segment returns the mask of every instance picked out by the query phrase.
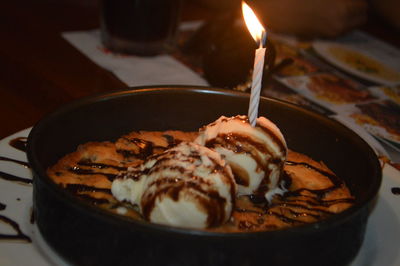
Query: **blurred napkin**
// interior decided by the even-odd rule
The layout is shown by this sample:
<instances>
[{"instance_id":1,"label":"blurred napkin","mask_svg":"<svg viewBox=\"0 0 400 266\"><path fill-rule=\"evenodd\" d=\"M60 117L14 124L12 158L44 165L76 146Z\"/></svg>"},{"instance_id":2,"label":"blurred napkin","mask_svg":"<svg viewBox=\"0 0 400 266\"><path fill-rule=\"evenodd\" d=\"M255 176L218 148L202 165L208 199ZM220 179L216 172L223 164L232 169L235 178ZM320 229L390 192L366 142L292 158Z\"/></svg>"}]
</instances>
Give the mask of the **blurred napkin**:
<instances>
[{"instance_id":1,"label":"blurred napkin","mask_svg":"<svg viewBox=\"0 0 400 266\"><path fill-rule=\"evenodd\" d=\"M169 55L162 55L151 57L140 57L128 55L116 54L112 53L103 47L101 43L99 30L92 30L90 31L66 32L62 34L63 37L84 54L93 61L99 65L115 74L118 78L129 86L162 85L190 85L207 86L208 84L202 77Z\"/></svg>"}]
</instances>

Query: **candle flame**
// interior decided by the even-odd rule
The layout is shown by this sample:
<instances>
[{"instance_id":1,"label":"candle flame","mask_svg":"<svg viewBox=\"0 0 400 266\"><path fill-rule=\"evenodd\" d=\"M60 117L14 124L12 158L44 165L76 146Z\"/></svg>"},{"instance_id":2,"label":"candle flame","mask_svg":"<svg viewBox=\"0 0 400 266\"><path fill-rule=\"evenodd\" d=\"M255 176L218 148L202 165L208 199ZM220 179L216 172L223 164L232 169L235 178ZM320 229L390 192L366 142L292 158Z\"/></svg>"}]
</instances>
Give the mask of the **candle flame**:
<instances>
[{"instance_id":1,"label":"candle flame","mask_svg":"<svg viewBox=\"0 0 400 266\"><path fill-rule=\"evenodd\" d=\"M265 32L264 28L251 8L243 1L242 4L242 11L245 22L248 29L253 38L257 43L262 41L263 36L263 32Z\"/></svg>"}]
</instances>

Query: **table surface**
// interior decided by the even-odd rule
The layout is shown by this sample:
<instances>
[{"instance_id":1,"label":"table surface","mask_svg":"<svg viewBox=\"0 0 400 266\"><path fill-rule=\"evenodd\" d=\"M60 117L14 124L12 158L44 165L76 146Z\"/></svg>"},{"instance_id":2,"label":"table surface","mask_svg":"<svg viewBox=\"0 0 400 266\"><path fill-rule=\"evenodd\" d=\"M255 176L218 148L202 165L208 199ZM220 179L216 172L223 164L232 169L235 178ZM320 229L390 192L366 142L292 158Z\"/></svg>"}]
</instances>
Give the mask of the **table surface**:
<instances>
[{"instance_id":1,"label":"table surface","mask_svg":"<svg viewBox=\"0 0 400 266\"><path fill-rule=\"evenodd\" d=\"M67 31L85 30L99 28L97 0L51 0L23 1L3 1L0 10L0 31L1 35L0 48L0 139L25 128L33 126L41 117L67 102L96 93L128 87L110 72L98 66L62 38L61 33ZM400 47L400 41L395 37L399 34L376 17L372 16L363 29L373 35L390 43L396 47ZM183 11L183 20L195 20L218 15L186 1Z\"/></svg>"}]
</instances>

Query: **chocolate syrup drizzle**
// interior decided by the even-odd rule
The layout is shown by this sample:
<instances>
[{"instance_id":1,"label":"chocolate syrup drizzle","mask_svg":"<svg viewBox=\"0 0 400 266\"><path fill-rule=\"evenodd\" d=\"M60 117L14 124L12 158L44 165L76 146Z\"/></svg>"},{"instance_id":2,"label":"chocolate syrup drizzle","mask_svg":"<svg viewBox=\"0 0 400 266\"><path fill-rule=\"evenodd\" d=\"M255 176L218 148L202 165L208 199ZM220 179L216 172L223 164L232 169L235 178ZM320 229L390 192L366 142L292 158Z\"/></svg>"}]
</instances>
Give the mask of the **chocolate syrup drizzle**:
<instances>
[{"instance_id":1,"label":"chocolate syrup drizzle","mask_svg":"<svg viewBox=\"0 0 400 266\"><path fill-rule=\"evenodd\" d=\"M67 170L77 175L101 175L105 176L108 180L112 182L119 174L105 173L100 170L112 168L118 171L125 171L128 169L125 167L102 163L97 163L90 160L81 160L76 164L79 166L72 167ZM76 195L82 199L94 205L108 204L112 202L105 198L98 198L94 197L86 193L94 192L98 192L107 194L111 196L111 189L107 188L100 188L83 184L66 184L65 189ZM82 166L87 168L81 168L81 166Z\"/></svg>"},{"instance_id":2,"label":"chocolate syrup drizzle","mask_svg":"<svg viewBox=\"0 0 400 266\"><path fill-rule=\"evenodd\" d=\"M87 202L94 205L107 204L112 203L106 198L98 198L94 197L87 193L95 192L99 193L103 193L109 195L111 195L111 189L107 188L98 188L98 187L81 184L66 184L64 187L66 190L76 195Z\"/></svg>"},{"instance_id":3,"label":"chocolate syrup drizzle","mask_svg":"<svg viewBox=\"0 0 400 266\"><path fill-rule=\"evenodd\" d=\"M264 215L270 215L275 217L287 224L295 225L299 225L307 223L300 219L307 216L319 220L336 214L325 209L333 205L340 203L354 203L354 198L346 198L331 200L323 200L328 193L340 188L345 184L337 176L333 174L313 166L307 163L303 162L285 161L286 165L305 167L329 178L332 182L332 186L322 189L315 190L304 188L292 191L288 191L282 195L276 195L273 203L269 204L264 200L266 199L253 196L248 197L250 200L259 207L259 210L235 209L236 211L243 212L252 212L258 214L260 217ZM289 188L292 182L290 175L283 171L281 178L284 182L286 188ZM240 224L239 226L243 229L254 227L254 224ZM278 207L285 210L278 213L274 208ZM302 195L304 191L308 192L312 195Z\"/></svg>"},{"instance_id":4,"label":"chocolate syrup drizzle","mask_svg":"<svg viewBox=\"0 0 400 266\"><path fill-rule=\"evenodd\" d=\"M161 151L161 152L166 150L177 145L182 141L178 139L176 139L172 136L167 134L163 134L162 136L166 141L168 144L166 147L162 146L155 145L153 142L137 138L135 138L123 137L123 138L126 142L131 143L136 146L140 150L136 152L135 152L131 150L122 149L118 149L117 152L121 154L126 158L132 157L137 159L144 160L148 157L154 154L156 150Z\"/></svg>"},{"instance_id":5,"label":"chocolate syrup drizzle","mask_svg":"<svg viewBox=\"0 0 400 266\"><path fill-rule=\"evenodd\" d=\"M271 170L268 166L272 164L276 165L278 169L283 169L283 160L269 147L243 134L230 132L226 134L219 133L216 138L211 139L206 142L205 146L213 149L219 146L222 146L235 153L245 153L252 157L252 159L257 163L257 168L263 171L266 177L270 176ZM286 150L286 145L278 135L273 131L257 123L257 127L254 129L261 131L271 139L274 144L278 146L280 150L283 154ZM237 184L247 187L250 183L249 177L245 174L241 174L242 170L238 169L232 168L235 178ZM263 195L268 191L270 180L269 178L263 178L256 194ZM238 120L243 123L249 123L248 117L237 116L233 118L225 118L220 121L225 122L231 119ZM259 153L264 154L269 154L270 159L267 161L259 156ZM216 122L210 124L210 126L214 126ZM206 130L205 126L200 130Z\"/></svg>"},{"instance_id":6,"label":"chocolate syrup drizzle","mask_svg":"<svg viewBox=\"0 0 400 266\"><path fill-rule=\"evenodd\" d=\"M25 167L26 168L30 168L30 167L29 163L13 159L6 157L0 156L0 161L6 161L15 163Z\"/></svg>"},{"instance_id":7,"label":"chocolate syrup drizzle","mask_svg":"<svg viewBox=\"0 0 400 266\"><path fill-rule=\"evenodd\" d=\"M14 182L26 184L32 184L32 179L31 179L20 177L10 174L0 171L0 178L8 181L12 181Z\"/></svg>"},{"instance_id":8,"label":"chocolate syrup drizzle","mask_svg":"<svg viewBox=\"0 0 400 266\"><path fill-rule=\"evenodd\" d=\"M101 163L96 163L89 160L80 160L77 165L91 167L91 168L104 169L111 168L115 169L119 171L126 171L127 169L128 168L124 167L112 165Z\"/></svg>"},{"instance_id":9,"label":"chocolate syrup drizzle","mask_svg":"<svg viewBox=\"0 0 400 266\"><path fill-rule=\"evenodd\" d=\"M119 174L105 173L100 170L111 168L120 171L126 171L127 169L126 167L100 163L93 162L89 160L80 160L77 164L78 166L72 167L68 169L71 172L78 175L101 175L105 176L108 180L112 182ZM83 184L66 184L65 189L76 195L82 199L94 205L108 204L112 202L105 198L96 198L86 193L89 192L98 192L107 194L111 196L111 189L107 188L100 188ZM80 166L89 167L89 169L78 167Z\"/></svg>"},{"instance_id":10,"label":"chocolate syrup drizzle","mask_svg":"<svg viewBox=\"0 0 400 266\"><path fill-rule=\"evenodd\" d=\"M391 190L392 194L396 195L400 195L400 187L392 187Z\"/></svg>"},{"instance_id":11,"label":"chocolate syrup drizzle","mask_svg":"<svg viewBox=\"0 0 400 266\"><path fill-rule=\"evenodd\" d=\"M67 170L75 174L82 175L101 175L105 176L108 180L112 182L118 175L117 174L107 173L95 171L93 169L89 169L81 168L77 166L75 166L70 168Z\"/></svg>"},{"instance_id":12,"label":"chocolate syrup drizzle","mask_svg":"<svg viewBox=\"0 0 400 266\"><path fill-rule=\"evenodd\" d=\"M12 139L9 143L9 145L14 148L23 152L26 152L27 148L27 138L25 137L18 137L14 139Z\"/></svg>"},{"instance_id":13,"label":"chocolate syrup drizzle","mask_svg":"<svg viewBox=\"0 0 400 266\"><path fill-rule=\"evenodd\" d=\"M33 180L26 178L20 177L0 171L0 178L9 181L17 182L18 183L31 184ZM26 148L26 138L22 137L21 137L14 139L9 142L10 145L15 148L25 152ZM30 165L26 162L2 156L0 156L0 161L5 161L15 163L22 166L26 168L30 168Z\"/></svg>"},{"instance_id":14,"label":"chocolate syrup drizzle","mask_svg":"<svg viewBox=\"0 0 400 266\"><path fill-rule=\"evenodd\" d=\"M7 217L2 215L0 215L0 221L9 225L16 231L16 234L15 235L11 234L0 234L0 241L3 240L20 240L28 242L32 242L29 236L25 235L21 230L18 223Z\"/></svg>"},{"instance_id":15,"label":"chocolate syrup drizzle","mask_svg":"<svg viewBox=\"0 0 400 266\"><path fill-rule=\"evenodd\" d=\"M0 221L11 226L15 230L16 234L4 234L0 233L0 240L19 240L28 242L32 242L29 236L23 233L20 228L18 223L11 219L3 215L0 215ZM17 183L28 184L32 184L32 180L27 178L20 177L0 171L0 178L8 181L12 181ZM18 138L11 140L9 143L10 146L21 151L26 152L27 138L23 137L18 137ZM0 155L0 160L15 163L27 168L30 167L28 163L21 161L1 156ZM0 211L6 209L6 205L0 202Z\"/></svg>"},{"instance_id":16,"label":"chocolate syrup drizzle","mask_svg":"<svg viewBox=\"0 0 400 266\"><path fill-rule=\"evenodd\" d=\"M221 224L226 220L225 211L226 199L220 195L218 191L209 188L207 181L199 176L194 176L192 172L188 171L184 168L168 163L171 160L177 160L177 157L184 158L187 162L199 161L201 156L197 151L191 151L190 155L186 156L175 150L170 151L152 156L149 158L157 160L151 169L146 169L141 173L135 173L132 178L136 178L145 173L150 175L155 172L168 172L167 169L178 172L180 174L169 177L165 176L149 184L149 187L154 186L156 189L154 193L144 194L142 201L142 212L145 219L149 220L151 213L155 206L156 199L161 195L167 195L173 200L178 201L183 188L186 188L190 191L196 191L200 196L196 196L199 203L208 213L207 220L207 227L213 227ZM228 174L225 168L209 156L208 158L214 162L213 167L208 171L211 173L219 172L222 176L226 177L225 182L230 182L231 191L230 192L232 198L235 199L235 187L232 179L228 178Z\"/></svg>"}]
</instances>

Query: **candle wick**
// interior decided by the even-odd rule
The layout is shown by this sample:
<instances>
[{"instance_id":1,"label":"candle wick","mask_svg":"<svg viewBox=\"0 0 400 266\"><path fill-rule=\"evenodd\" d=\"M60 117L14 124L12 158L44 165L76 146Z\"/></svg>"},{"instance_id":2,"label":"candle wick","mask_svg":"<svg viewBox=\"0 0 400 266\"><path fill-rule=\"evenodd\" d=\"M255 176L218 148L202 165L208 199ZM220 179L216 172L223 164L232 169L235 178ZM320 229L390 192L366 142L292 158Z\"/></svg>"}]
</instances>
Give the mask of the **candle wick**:
<instances>
[{"instance_id":1,"label":"candle wick","mask_svg":"<svg viewBox=\"0 0 400 266\"><path fill-rule=\"evenodd\" d=\"M261 36L260 44L259 48L266 48L266 45L267 35L266 31L263 30Z\"/></svg>"}]
</instances>

